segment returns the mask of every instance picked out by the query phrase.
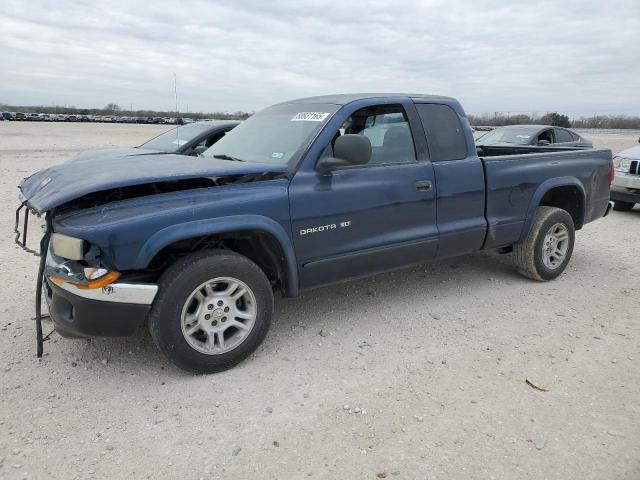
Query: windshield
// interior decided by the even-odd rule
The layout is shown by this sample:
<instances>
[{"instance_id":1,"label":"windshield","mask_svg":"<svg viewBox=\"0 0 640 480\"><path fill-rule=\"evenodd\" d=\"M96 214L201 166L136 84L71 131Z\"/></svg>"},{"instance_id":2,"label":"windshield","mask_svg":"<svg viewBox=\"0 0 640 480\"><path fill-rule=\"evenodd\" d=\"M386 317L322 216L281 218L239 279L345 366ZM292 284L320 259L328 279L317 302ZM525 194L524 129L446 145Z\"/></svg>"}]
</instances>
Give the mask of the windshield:
<instances>
[{"instance_id":1,"label":"windshield","mask_svg":"<svg viewBox=\"0 0 640 480\"><path fill-rule=\"evenodd\" d=\"M308 144L326 123L339 106L332 104L318 104L290 103L269 107L255 114L230 132L205 152L202 156L262 163L295 165L300 158Z\"/></svg>"},{"instance_id":2,"label":"windshield","mask_svg":"<svg viewBox=\"0 0 640 480\"><path fill-rule=\"evenodd\" d=\"M158 150L163 152L172 153L178 151L181 147L212 127L212 123L191 123L193 124L184 125L170 130L141 145L139 148Z\"/></svg>"},{"instance_id":3,"label":"windshield","mask_svg":"<svg viewBox=\"0 0 640 480\"><path fill-rule=\"evenodd\" d=\"M478 143L486 144L505 143L509 143L525 145L530 142L535 132L531 130L523 128L499 128L485 134L477 139Z\"/></svg>"}]
</instances>

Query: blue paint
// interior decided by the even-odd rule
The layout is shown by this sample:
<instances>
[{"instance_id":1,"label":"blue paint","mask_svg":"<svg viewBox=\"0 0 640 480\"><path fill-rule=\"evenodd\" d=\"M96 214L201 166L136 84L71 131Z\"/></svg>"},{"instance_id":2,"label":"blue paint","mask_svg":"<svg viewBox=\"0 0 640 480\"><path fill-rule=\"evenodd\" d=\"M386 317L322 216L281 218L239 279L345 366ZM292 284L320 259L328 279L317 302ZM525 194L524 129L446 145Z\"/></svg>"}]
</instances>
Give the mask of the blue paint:
<instances>
[{"instance_id":1,"label":"blue paint","mask_svg":"<svg viewBox=\"0 0 640 480\"><path fill-rule=\"evenodd\" d=\"M580 226L604 215L609 198L610 150L585 150L478 158L471 131L460 103L447 97L389 96L342 96L317 99L342 105L313 140L296 166L283 166L168 155L60 165L35 174L21 185L22 193L31 206L42 213L88 193L119 187L176 180L267 173L284 175L274 179L177 191L119 201L56 216L53 230L84 239L100 248L104 265L117 270L143 270L161 249L178 240L237 231L264 232L280 245L286 274L285 295L294 296L299 290L412 264L516 243L526 236L536 209L546 192L556 187L573 186L580 192L581 210ZM315 170L315 166L339 127L357 110L373 105L403 105L412 131L416 155L416 162L340 169L326 175ZM429 143L414 104L419 103L447 104L459 117L467 146L467 156L459 160L441 161L429 158ZM431 188L420 192L415 182L430 182ZM279 151L270 155L278 159Z\"/></svg>"}]
</instances>

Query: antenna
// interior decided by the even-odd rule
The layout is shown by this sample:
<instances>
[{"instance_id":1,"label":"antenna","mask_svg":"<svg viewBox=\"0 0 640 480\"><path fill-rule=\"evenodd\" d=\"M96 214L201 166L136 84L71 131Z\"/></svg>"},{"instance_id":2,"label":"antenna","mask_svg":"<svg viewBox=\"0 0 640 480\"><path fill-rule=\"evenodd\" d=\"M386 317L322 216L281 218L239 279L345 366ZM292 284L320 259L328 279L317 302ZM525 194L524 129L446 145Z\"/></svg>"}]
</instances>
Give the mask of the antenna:
<instances>
[{"instance_id":1,"label":"antenna","mask_svg":"<svg viewBox=\"0 0 640 480\"><path fill-rule=\"evenodd\" d=\"M176 120L177 120L179 116L178 111L178 105L177 86L177 79L176 74L177 73L173 72L174 78L174 90L175 102Z\"/></svg>"}]
</instances>

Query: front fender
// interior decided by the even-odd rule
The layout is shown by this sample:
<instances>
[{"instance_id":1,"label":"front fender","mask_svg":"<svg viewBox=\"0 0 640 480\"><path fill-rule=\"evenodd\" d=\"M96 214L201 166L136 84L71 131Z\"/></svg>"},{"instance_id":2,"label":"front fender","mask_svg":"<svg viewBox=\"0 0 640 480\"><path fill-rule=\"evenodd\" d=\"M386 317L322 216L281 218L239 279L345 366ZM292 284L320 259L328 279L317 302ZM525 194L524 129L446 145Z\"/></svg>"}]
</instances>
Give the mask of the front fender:
<instances>
[{"instance_id":1,"label":"front fender","mask_svg":"<svg viewBox=\"0 0 640 480\"><path fill-rule=\"evenodd\" d=\"M532 197L528 208L524 225L519 242L524 241L528 235L530 231L536 211L544 195L552 189L558 187L573 186L578 189L583 207L585 203L585 189L580 180L574 177L565 176L567 177L558 177L546 180L539 185ZM582 215L584 218L584 208L581 208ZM585 220L582 217L581 223Z\"/></svg>"},{"instance_id":2,"label":"front fender","mask_svg":"<svg viewBox=\"0 0 640 480\"><path fill-rule=\"evenodd\" d=\"M287 296L295 296L298 291L298 274L296 263L295 253L289 237L283 227L278 223L270 218L259 215L235 215L224 217L218 217L214 219L203 219L172 225L158 231L147 240L140 250L135 262L136 268L146 268L157 253L167 246L177 241L203 236L230 232L251 230L270 234L279 243L285 258L286 266L285 292Z\"/></svg>"}]
</instances>

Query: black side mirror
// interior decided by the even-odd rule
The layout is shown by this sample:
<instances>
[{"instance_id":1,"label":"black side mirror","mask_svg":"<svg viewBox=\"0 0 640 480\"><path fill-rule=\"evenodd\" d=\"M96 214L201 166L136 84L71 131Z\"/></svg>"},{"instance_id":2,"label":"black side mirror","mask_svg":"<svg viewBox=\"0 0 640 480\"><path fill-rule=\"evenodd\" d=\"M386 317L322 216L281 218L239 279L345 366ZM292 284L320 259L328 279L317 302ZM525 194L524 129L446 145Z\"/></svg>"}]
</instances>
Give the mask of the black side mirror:
<instances>
[{"instance_id":1,"label":"black side mirror","mask_svg":"<svg viewBox=\"0 0 640 480\"><path fill-rule=\"evenodd\" d=\"M538 140L537 145L540 146L548 146L552 143L548 140L544 140L540 139L542 140Z\"/></svg>"},{"instance_id":2,"label":"black side mirror","mask_svg":"<svg viewBox=\"0 0 640 480\"><path fill-rule=\"evenodd\" d=\"M196 147L191 151L190 155L195 156L199 156L203 154L208 148L208 147L202 145Z\"/></svg>"},{"instance_id":3,"label":"black side mirror","mask_svg":"<svg viewBox=\"0 0 640 480\"><path fill-rule=\"evenodd\" d=\"M339 167L363 165L370 161L372 152L370 140L365 135L351 134L346 134L337 138L334 144L334 157L324 157L317 163L316 168L318 171L327 172Z\"/></svg>"}]
</instances>

